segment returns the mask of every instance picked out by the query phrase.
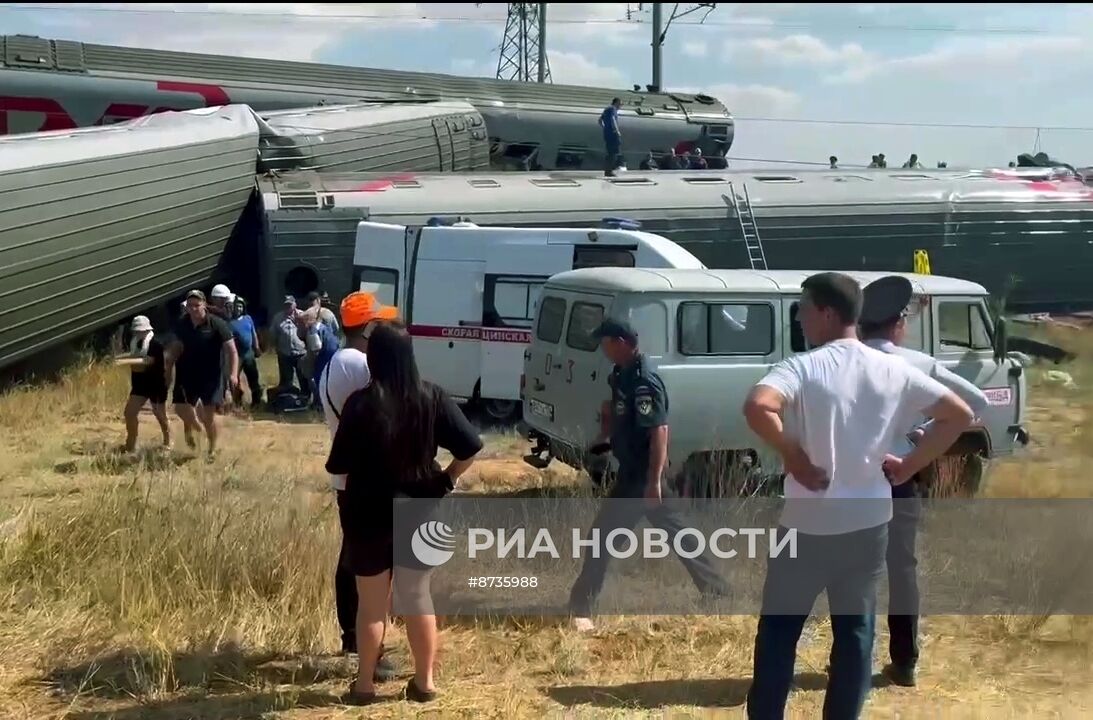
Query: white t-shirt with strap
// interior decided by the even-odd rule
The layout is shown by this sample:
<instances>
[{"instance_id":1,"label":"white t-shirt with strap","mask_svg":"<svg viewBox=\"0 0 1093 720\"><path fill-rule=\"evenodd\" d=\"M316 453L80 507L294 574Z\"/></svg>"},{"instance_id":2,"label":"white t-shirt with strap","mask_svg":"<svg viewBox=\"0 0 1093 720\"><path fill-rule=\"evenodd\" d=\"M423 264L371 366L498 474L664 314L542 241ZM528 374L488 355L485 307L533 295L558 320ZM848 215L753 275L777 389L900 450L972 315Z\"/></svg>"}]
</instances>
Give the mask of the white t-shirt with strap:
<instances>
[{"instance_id":1,"label":"white t-shirt with strap","mask_svg":"<svg viewBox=\"0 0 1093 720\"><path fill-rule=\"evenodd\" d=\"M324 414L332 439L337 431L342 410L347 399L354 392L368 386L370 382L370 374L365 353L353 348L343 348L333 356L320 379L319 396L323 406ZM331 485L336 490L344 490L346 486L346 475L330 475Z\"/></svg>"},{"instance_id":2,"label":"white t-shirt with strap","mask_svg":"<svg viewBox=\"0 0 1093 720\"><path fill-rule=\"evenodd\" d=\"M883 353L854 339L843 339L786 359L774 367L758 384L773 388L786 399L783 421L787 435L797 440L814 465L826 471L831 483L825 491L810 491L787 474L782 524L808 534L826 535L853 532L887 523L892 516L891 489L882 469L883 459L893 446L893 441L948 392L945 387L899 357Z\"/></svg>"}]
</instances>

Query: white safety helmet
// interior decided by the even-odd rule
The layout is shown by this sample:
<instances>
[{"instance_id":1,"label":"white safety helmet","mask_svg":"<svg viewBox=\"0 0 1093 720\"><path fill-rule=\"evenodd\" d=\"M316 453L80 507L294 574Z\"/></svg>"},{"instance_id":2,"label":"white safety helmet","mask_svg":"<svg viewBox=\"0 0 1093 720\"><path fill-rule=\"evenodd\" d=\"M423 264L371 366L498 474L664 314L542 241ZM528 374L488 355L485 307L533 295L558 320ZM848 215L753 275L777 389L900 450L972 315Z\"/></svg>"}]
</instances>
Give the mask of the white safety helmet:
<instances>
[{"instance_id":1,"label":"white safety helmet","mask_svg":"<svg viewBox=\"0 0 1093 720\"><path fill-rule=\"evenodd\" d=\"M231 293L228 287L223 284L217 284L212 289L210 296L214 299L223 299L227 300L231 297Z\"/></svg>"}]
</instances>

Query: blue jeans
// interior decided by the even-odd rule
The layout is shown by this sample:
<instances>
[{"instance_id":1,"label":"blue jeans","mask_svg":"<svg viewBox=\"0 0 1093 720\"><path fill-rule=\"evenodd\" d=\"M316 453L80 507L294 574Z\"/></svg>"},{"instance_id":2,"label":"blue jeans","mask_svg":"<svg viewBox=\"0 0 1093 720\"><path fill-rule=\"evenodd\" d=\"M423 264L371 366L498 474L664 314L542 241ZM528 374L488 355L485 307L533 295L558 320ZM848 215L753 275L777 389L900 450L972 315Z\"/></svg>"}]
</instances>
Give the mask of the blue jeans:
<instances>
[{"instance_id":1,"label":"blue jeans","mask_svg":"<svg viewBox=\"0 0 1093 720\"><path fill-rule=\"evenodd\" d=\"M832 614L833 643L830 655L830 668L823 713L824 720L852 720L859 717L871 686L877 581L884 570L888 529L887 524L842 535L823 536L798 534L796 559L785 553L769 560L763 598L763 607L756 638L753 662L753 681L747 697L747 715L750 720L773 720L782 719L793 680L797 644L805 622L819 594L826 590Z\"/></svg>"}]
</instances>

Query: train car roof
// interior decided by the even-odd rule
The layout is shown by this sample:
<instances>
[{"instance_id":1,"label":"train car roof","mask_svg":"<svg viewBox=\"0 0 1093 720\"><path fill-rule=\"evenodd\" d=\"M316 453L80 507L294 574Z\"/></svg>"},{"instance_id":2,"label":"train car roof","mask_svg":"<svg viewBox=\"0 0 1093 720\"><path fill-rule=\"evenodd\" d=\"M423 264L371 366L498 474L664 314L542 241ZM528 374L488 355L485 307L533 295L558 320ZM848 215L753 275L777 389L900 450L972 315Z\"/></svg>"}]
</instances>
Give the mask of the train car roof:
<instances>
[{"instance_id":1,"label":"train car roof","mask_svg":"<svg viewBox=\"0 0 1093 720\"><path fill-rule=\"evenodd\" d=\"M218 81L261 88L265 84L279 89L311 92L326 90L359 97L361 101L429 99L464 99L477 105L489 104L503 107L552 106L561 108L602 109L616 96L623 100L623 108L644 115L683 115L695 121L732 121L727 107L715 98L702 94L651 92L555 84L544 84L438 74L170 51L103 45L66 40L53 40L23 35L0 36L0 66L15 70L57 71L69 75L79 72L94 76Z\"/></svg>"},{"instance_id":2,"label":"train car roof","mask_svg":"<svg viewBox=\"0 0 1093 720\"><path fill-rule=\"evenodd\" d=\"M803 280L820 271L792 270L705 269L657 269L601 267L564 272L552 277L546 284L547 288L596 290L608 292L662 293L666 292L695 293L727 291L750 293L800 294ZM977 283L950 277L904 273L844 271L864 286L879 278L892 275L909 278L917 294L930 295L987 295L985 288Z\"/></svg>"},{"instance_id":3,"label":"train car roof","mask_svg":"<svg viewBox=\"0 0 1093 720\"><path fill-rule=\"evenodd\" d=\"M739 194L745 185L757 209L810 206L872 206L882 213L887 205L1013 202L1093 202L1093 187L1074 179L1039 179L1044 176L998 170L918 170L796 170L629 171L611 179L591 172L487 172L470 174L364 173L286 173L259 177L258 182L268 208L290 205L279 198L304 195L330 195L335 207L368 207L372 215L406 216L424 212L440 215L486 216L512 212L539 210L612 210L620 213L680 210L730 204L730 182Z\"/></svg>"},{"instance_id":4,"label":"train car roof","mask_svg":"<svg viewBox=\"0 0 1093 720\"><path fill-rule=\"evenodd\" d=\"M164 112L110 125L5 136L0 136L0 175L55 166L72 165L97 159L137 154L172 147L183 147L253 135L256 150L258 145L259 124L252 110L243 104L182 111Z\"/></svg>"}]
</instances>

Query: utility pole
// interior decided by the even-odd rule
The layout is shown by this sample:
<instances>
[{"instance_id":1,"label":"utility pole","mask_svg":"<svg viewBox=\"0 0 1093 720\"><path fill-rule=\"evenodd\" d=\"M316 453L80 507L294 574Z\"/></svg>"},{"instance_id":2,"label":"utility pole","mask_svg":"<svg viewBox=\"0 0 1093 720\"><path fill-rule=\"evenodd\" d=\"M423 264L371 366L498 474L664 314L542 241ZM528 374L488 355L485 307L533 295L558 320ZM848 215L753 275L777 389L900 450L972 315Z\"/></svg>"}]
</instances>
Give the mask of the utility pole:
<instances>
[{"instance_id":1,"label":"utility pole","mask_svg":"<svg viewBox=\"0 0 1093 720\"><path fill-rule=\"evenodd\" d=\"M501 45L496 75L497 79L547 83L552 82L545 44L546 20L546 3L509 3L504 37Z\"/></svg>"},{"instance_id":2,"label":"utility pole","mask_svg":"<svg viewBox=\"0 0 1093 720\"><path fill-rule=\"evenodd\" d=\"M538 3L539 17L538 48L538 65L537 82L542 83L546 82L549 72L546 51L547 27L547 3Z\"/></svg>"},{"instance_id":3,"label":"utility pole","mask_svg":"<svg viewBox=\"0 0 1093 720\"><path fill-rule=\"evenodd\" d=\"M660 92L662 88L662 48L669 29L673 21L699 11L706 11L698 24L703 23L708 16L716 7L717 3L698 3L691 7L681 10L679 2L675 4L666 24L663 20L663 3L653 3L652 14L652 83L649 89L654 92ZM631 13L628 5L628 19Z\"/></svg>"},{"instance_id":4,"label":"utility pole","mask_svg":"<svg viewBox=\"0 0 1093 720\"><path fill-rule=\"evenodd\" d=\"M662 3L658 2L653 4L652 15L652 85L649 89L653 92L660 92L662 81L662 50L665 34L662 24L663 22Z\"/></svg>"}]
</instances>

